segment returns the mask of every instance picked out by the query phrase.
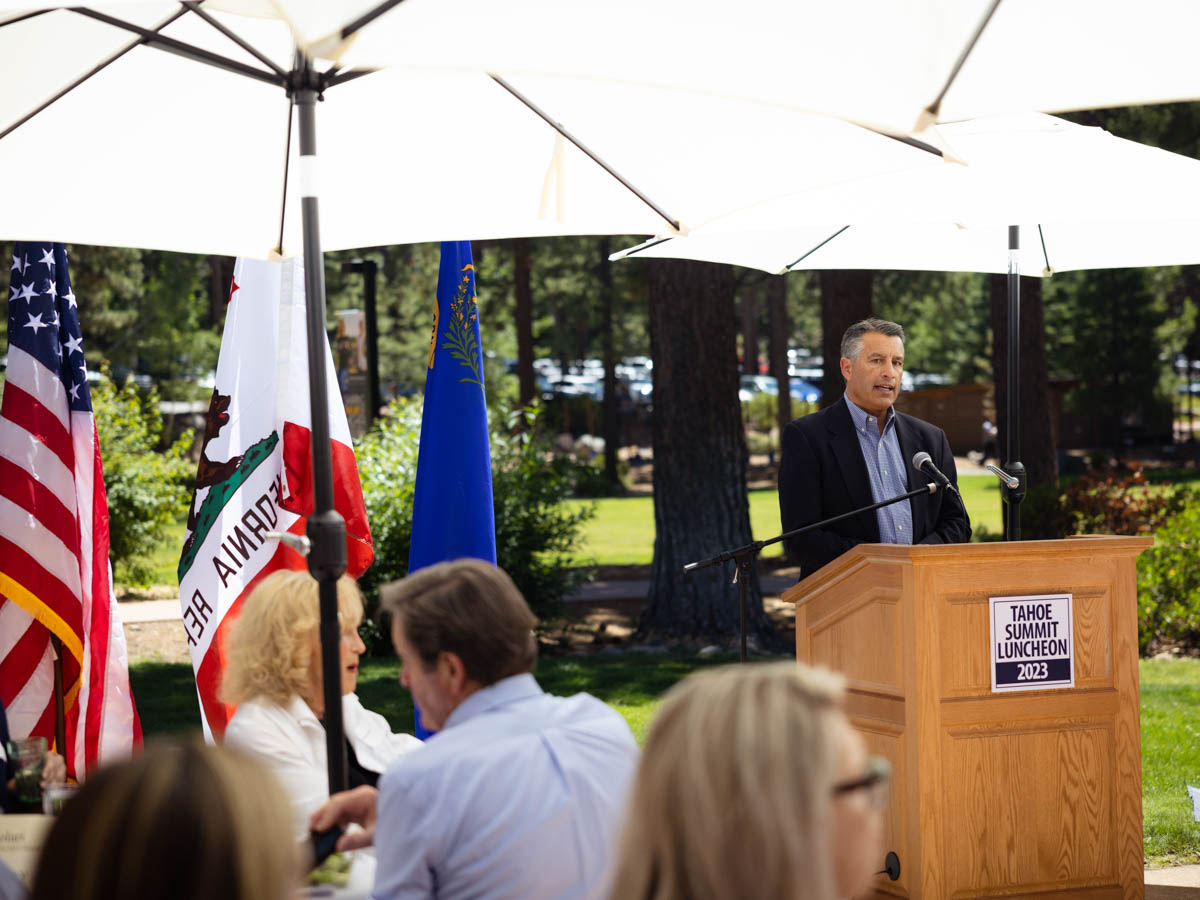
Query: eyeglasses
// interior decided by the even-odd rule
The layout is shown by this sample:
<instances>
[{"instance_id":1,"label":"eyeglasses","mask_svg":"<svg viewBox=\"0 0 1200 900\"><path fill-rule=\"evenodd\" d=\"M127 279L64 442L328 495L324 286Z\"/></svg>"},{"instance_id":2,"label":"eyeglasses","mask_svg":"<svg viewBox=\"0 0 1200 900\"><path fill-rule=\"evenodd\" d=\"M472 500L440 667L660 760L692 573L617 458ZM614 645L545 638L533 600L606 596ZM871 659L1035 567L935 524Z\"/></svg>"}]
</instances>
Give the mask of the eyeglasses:
<instances>
[{"instance_id":1,"label":"eyeglasses","mask_svg":"<svg viewBox=\"0 0 1200 900\"><path fill-rule=\"evenodd\" d=\"M865 790L876 809L882 809L886 804L888 787L891 775L891 766L887 759L879 756L869 756L866 762L866 773L860 777L833 785L833 795L838 796Z\"/></svg>"}]
</instances>

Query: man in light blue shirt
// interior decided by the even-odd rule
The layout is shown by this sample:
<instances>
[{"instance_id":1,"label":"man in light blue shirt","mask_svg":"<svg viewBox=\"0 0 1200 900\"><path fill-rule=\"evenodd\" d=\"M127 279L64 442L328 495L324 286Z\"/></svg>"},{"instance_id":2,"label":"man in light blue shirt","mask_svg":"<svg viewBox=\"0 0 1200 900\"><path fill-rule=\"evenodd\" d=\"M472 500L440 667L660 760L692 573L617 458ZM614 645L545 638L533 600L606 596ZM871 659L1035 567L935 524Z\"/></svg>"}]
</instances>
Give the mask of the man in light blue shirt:
<instances>
[{"instance_id":1,"label":"man in light blue shirt","mask_svg":"<svg viewBox=\"0 0 1200 900\"><path fill-rule=\"evenodd\" d=\"M882 416L871 414L857 405L847 392L844 397L866 465L873 501L878 502L908 492L908 474L897 434L896 411L889 405ZM881 543L912 544L912 511L909 503L895 503L875 510Z\"/></svg>"},{"instance_id":2,"label":"man in light blue shirt","mask_svg":"<svg viewBox=\"0 0 1200 900\"><path fill-rule=\"evenodd\" d=\"M356 822L366 831L341 838L339 850L375 843L378 862L372 897L376 900L403 898L596 898L604 896L626 795L639 756L635 740L620 714L586 693L563 699L544 694L531 674L536 662L535 617L505 572L479 560L459 560L426 568L382 589L381 598L393 617L392 638L402 663L401 684L410 690L426 725L439 732L386 771L376 792L368 787L335 795L313 818L314 830Z\"/></svg>"}]
</instances>

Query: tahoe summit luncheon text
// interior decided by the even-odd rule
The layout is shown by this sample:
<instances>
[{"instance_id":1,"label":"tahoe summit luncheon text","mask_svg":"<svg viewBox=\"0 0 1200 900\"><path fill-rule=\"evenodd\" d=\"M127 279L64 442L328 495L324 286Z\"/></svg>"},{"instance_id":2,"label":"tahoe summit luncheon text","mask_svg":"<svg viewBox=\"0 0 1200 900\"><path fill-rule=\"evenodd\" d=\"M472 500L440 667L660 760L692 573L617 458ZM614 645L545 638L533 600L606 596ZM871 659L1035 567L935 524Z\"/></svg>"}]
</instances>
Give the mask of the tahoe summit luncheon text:
<instances>
[{"instance_id":1,"label":"tahoe summit luncheon text","mask_svg":"<svg viewBox=\"0 0 1200 900\"><path fill-rule=\"evenodd\" d=\"M1011 620L1004 624L1003 637L996 644L996 660L1062 656L1068 654L1068 643L1066 637L1060 637L1058 631L1060 623L1053 618L1052 603L1015 604L1010 607Z\"/></svg>"}]
</instances>

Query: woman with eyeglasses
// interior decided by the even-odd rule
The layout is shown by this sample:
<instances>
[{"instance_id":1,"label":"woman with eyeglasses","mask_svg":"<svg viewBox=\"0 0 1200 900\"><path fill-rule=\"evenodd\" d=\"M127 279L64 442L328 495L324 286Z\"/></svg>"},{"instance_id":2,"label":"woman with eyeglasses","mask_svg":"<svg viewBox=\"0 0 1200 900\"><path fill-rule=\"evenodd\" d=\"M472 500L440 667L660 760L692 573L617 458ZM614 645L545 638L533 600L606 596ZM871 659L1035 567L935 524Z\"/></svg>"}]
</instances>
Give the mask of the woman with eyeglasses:
<instances>
[{"instance_id":1,"label":"woman with eyeglasses","mask_svg":"<svg viewBox=\"0 0 1200 900\"><path fill-rule=\"evenodd\" d=\"M221 694L223 701L238 706L225 731L224 742L257 758L280 780L291 801L294 830L298 840L307 836L310 815L329 798L320 637L318 582L306 571L285 570L271 573L252 590L232 627ZM343 718L347 749L349 788L374 784L392 761L422 744L410 734L393 734L385 718L364 708L355 693L359 658L366 648L357 632L363 616L363 600L355 582L345 575L337 583L338 615L342 632L340 651Z\"/></svg>"},{"instance_id":2,"label":"woman with eyeglasses","mask_svg":"<svg viewBox=\"0 0 1200 900\"><path fill-rule=\"evenodd\" d=\"M882 811L887 780L886 761L870 759L842 710L842 679L828 672L788 662L729 667L691 675L668 693L650 730L629 802L610 898L616 900L694 900L810 898L824 900L853 897L863 892L882 863Z\"/></svg>"}]
</instances>

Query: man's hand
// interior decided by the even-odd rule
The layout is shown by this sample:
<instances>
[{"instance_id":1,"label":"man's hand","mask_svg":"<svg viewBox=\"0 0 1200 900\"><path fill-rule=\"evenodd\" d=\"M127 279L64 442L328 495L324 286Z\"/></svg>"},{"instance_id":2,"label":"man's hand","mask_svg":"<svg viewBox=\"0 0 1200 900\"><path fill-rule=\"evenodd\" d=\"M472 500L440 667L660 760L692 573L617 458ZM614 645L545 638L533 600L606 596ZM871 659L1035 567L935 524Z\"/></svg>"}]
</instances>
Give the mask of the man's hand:
<instances>
[{"instance_id":1,"label":"man's hand","mask_svg":"<svg viewBox=\"0 0 1200 900\"><path fill-rule=\"evenodd\" d=\"M310 819L310 831L319 832L336 825L344 827L354 823L364 830L345 834L339 839L336 849L340 851L351 851L372 845L378 792L375 788L364 785L349 791L336 793L323 805L313 813Z\"/></svg>"},{"instance_id":2,"label":"man's hand","mask_svg":"<svg viewBox=\"0 0 1200 900\"><path fill-rule=\"evenodd\" d=\"M41 784L43 788L51 784L66 782L66 769L64 757L49 749L45 754Z\"/></svg>"}]
</instances>

